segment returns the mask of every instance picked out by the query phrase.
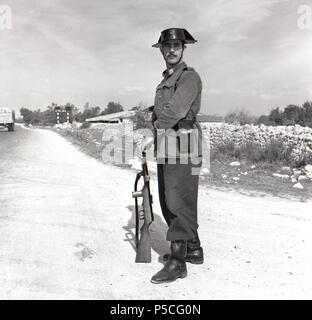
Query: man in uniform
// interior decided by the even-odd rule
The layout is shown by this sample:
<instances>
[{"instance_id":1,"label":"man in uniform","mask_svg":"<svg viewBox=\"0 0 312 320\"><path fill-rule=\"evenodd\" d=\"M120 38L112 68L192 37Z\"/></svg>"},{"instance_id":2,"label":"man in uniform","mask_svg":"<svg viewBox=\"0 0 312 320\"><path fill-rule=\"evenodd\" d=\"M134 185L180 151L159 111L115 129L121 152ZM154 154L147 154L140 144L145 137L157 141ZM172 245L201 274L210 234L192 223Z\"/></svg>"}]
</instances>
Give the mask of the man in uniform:
<instances>
[{"instance_id":1,"label":"man in uniform","mask_svg":"<svg viewBox=\"0 0 312 320\"><path fill-rule=\"evenodd\" d=\"M158 42L153 47L159 48L166 63L166 69L163 73L163 79L157 87L152 117L155 139L155 150L158 164L157 165L159 197L162 213L168 225L167 240L171 242L171 252L164 255L163 259L166 263L162 269L152 277L151 283L162 283L171 282L187 276L186 262L197 264L203 263L203 252L198 235L197 210L198 186L198 173L194 174L192 170L201 166L201 129L195 117L200 110L202 83L198 73L183 62L183 54L186 44L191 44L197 42L186 29L172 28L162 31ZM197 137L195 144L199 147L195 156L191 155L189 139L186 145L186 161L182 161L181 156L183 147L181 146L182 136L193 139L189 137ZM149 138L145 138L139 148L143 150L150 147L153 141ZM172 136L172 132L180 132L173 136L177 145L171 144L162 139ZM161 146L166 146L165 153L161 150Z\"/></svg>"}]
</instances>

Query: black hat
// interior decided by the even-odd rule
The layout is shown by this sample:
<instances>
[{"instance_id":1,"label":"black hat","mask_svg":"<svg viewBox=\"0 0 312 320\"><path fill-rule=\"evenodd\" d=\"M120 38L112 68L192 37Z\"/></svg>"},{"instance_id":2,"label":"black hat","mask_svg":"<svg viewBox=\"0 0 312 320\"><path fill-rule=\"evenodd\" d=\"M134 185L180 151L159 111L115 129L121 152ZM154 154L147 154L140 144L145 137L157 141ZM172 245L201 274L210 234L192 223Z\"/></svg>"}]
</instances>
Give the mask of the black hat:
<instances>
[{"instance_id":1,"label":"black hat","mask_svg":"<svg viewBox=\"0 0 312 320\"><path fill-rule=\"evenodd\" d=\"M184 42L185 43L193 43L197 42L186 29L176 28L169 28L171 29L167 29L161 32L161 35L158 41L158 43L154 44L152 47L158 48L162 42L170 40L180 40Z\"/></svg>"}]
</instances>

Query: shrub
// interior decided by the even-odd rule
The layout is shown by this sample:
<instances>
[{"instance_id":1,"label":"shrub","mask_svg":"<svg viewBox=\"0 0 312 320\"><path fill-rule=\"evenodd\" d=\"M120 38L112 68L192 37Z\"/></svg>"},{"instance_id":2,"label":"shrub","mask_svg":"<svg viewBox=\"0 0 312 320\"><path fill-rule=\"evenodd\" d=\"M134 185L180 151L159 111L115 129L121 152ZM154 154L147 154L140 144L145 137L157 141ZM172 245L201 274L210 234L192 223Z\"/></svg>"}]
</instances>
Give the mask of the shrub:
<instances>
[{"instance_id":1,"label":"shrub","mask_svg":"<svg viewBox=\"0 0 312 320\"><path fill-rule=\"evenodd\" d=\"M271 110L268 116L263 115L258 118L257 122L258 124L273 125L293 125L298 124L304 126L312 127L312 102L307 101L301 106L291 104L287 106L281 111L278 107Z\"/></svg>"},{"instance_id":2,"label":"shrub","mask_svg":"<svg viewBox=\"0 0 312 320\"><path fill-rule=\"evenodd\" d=\"M147 123L146 116L144 112L140 110L136 110L136 112L132 119L134 124L134 129L146 128L147 127Z\"/></svg>"},{"instance_id":3,"label":"shrub","mask_svg":"<svg viewBox=\"0 0 312 320\"><path fill-rule=\"evenodd\" d=\"M289 157L288 159L289 154L285 152L285 148L283 142L278 140L273 139L263 147L263 160L265 160L271 163L278 161L284 162L283 161L289 162Z\"/></svg>"},{"instance_id":4,"label":"shrub","mask_svg":"<svg viewBox=\"0 0 312 320\"><path fill-rule=\"evenodd\" d=\"M86 129L91 127L91 123L87 121L84 121L82 125L81 125L79 129Z\"/></svg>"},{"instance_id":5,"label":"shrub","mask_svg":"<svg viewBox=\"0 0 312 320\"><path fill-rule=\"evenodd\" d=\"M254 163L255 162L263 161L271 163L277 162L281 162L285 164L290 165L297 167L308 163L309 159L311 160L312 156L303 156L296 160L292 155L293 149L292 145L285 146L282 140L278 139L271 139L268 143L262 146L258 143L248 142L240 144L236 144L232 141L218 144L213 152L213 159L220 159L224 157L234 158L240 160L246 160Z\"/></svg>"},{"instance_id":6,"label":"shrub","mask_svg":"<svg viewBox=\"0 0 312 320\"><path fill-rule=\"evenodd\" d=\"M134 124L134 128L135 130L140 129L148 129L152 130L153 129L152 122L152 111L148 108L142 109L144 110L137 108L132 109L136 111L134 117L133 115L132 120Z\"/></svg>"},{"instance_id":7,"label":"shrub","mask_svg":"<svg viewBox=\"0 0 312 320\"><path fill-rule=\"evenodd\" d=\"M263 158L262 152L260 144L256 144L251 142L247 142L241 147L244 149L244 153L248 158L250 161L255 162L261 161Z\"/></svg>"},{"instance_id":8,"label":"shrub","mask_svg":"<svg viewBox=\"0 0 312 320\"><path fill-rule=\"evenodd\" d=\"M250 124L254 123L256 120L256 118L250 115L247 110L242 109L240 110L233 111L227 114L224 118L226 123L233 124L241 125Z\"/></svg>"}]
</instances>

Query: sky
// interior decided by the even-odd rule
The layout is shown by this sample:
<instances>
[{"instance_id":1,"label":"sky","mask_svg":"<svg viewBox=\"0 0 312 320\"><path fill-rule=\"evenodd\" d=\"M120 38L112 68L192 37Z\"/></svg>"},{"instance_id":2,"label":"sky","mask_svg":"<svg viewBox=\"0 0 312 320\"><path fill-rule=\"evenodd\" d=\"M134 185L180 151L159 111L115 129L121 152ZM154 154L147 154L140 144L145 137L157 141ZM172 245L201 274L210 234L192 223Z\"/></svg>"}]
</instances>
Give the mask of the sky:
<instances>
[{"instance_id":1,"label":"sky","mask_svg":"<svg viewBox=\"0 0 312 320\"><path fill-rule=\"evenodd\" d=\"M202 103L201 113L223 115L233 110L244 109L254 115L266 114L275 107L284 107L289 104L301 105L305 100L312 100L312 29L298 28L298 19L303 15L297 12L300 5L305 5L312 9L312 0L173 0L169 1L135 0L0 0L0 5L9 5L12 13L12 29L0 30L0 106L18 110L22 107L33 109L44 109L53 102L60 104L71 103L82 109L87 101L92 106L106 107L109 101L120 102L126 110L141 103L148 106L153 105L155 89L161 79L165 64L159 50L151 47L157 41L162 30L172 27L186 28L198 42L187 46L183 60L198 72L203 82Z\"/></svg>"}]
</instances>

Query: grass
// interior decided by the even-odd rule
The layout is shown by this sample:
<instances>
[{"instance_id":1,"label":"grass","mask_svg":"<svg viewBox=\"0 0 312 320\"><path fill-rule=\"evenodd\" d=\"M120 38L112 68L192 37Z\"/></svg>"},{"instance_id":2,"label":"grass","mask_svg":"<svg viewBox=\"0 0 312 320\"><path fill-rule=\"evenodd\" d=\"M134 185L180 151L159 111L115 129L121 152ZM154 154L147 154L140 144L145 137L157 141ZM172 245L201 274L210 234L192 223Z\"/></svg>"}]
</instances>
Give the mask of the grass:
<instances>
[{"instance_id":1,"label":"grass","mask_svg":"<svg viewBox=\"0 0 312 320\"><path fill-rule=\"evenodd\" d=\"M238 160L244 160L253 163L262 163L264 162L272 164L277 163L282 164L296 168L299 168L307 164L312 163L312 155L308 153L302 153L295 158L292 151L296 148L293 144L285 145L282 139L275 139L270 140L266 145L262 146L258 143L249 142L238 145L233 142L223 143L218 144L215 148L211 153L212 160L223 160L223 158L232 158Z\"/></svg>"}]
</instances>

